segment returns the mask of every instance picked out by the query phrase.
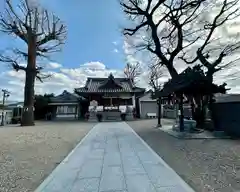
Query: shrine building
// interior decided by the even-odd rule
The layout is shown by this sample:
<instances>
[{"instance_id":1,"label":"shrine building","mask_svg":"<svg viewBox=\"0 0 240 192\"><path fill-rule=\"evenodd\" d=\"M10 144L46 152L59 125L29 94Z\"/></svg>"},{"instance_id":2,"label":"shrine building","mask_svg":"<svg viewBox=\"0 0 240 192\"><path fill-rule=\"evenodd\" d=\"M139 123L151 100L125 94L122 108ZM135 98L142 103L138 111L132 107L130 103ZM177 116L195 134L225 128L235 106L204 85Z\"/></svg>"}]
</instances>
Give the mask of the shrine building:
<instances>
[{"instance_id":1,"label":"shrine building","mask_svg":"<svg viewBox=\"0 0 240 192\"><path fill-rule=\"evenodd\" d=\"M97 112L102 114L104 120L110 119L114 120L114 118L120 117L121 113L125 110L126 114L126 108L135 111L135 115L139 116L139 103L138 98L145 94L145 89L135 86L131 78L115 78L111 73L107 78L103 78L91 77L87 78L85 86L79 88L75 88L74 94L66 92L58 96L53 98L50 105L54 106L54 117L59 117L68 115L77 119L84 118L86 114L90 112L94 108Z\"/></svg>"}]
</instances>

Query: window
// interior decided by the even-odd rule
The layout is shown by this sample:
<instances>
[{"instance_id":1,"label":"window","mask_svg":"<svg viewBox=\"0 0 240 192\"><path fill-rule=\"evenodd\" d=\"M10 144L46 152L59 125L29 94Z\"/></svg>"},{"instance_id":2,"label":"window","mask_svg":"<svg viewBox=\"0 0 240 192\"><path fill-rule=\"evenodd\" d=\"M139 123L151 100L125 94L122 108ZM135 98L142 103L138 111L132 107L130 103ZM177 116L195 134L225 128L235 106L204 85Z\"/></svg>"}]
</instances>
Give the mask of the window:
<instances>
[{"instance_id":1,"label":"window","mask_svg":"<svg viewBox=\"0 0 240 192\"><path fill-rule=\"evenodd\" d=\"M72 114L76 113L76 107L74 106L58 106L57 109L57 114Z\"/></svg>"},{"instance_id":2,"label":"window","mask_svg":"<svg viewBox=\"0 0 240 192\"><path fill-rule=\"evenodd\" d=\"M68 114L69 113L75 113L76 111L76 107L74 106L68 106L66 110Z\"/></svg>"}]
</instances>

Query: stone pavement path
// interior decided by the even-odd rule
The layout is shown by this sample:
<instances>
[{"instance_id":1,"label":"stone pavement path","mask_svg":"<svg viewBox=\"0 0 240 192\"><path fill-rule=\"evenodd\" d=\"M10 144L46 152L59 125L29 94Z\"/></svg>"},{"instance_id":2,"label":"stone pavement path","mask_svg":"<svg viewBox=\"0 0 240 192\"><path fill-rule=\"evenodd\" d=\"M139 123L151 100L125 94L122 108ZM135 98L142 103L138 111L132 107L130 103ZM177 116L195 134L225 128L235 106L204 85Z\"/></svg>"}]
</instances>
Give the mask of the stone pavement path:
<instances>
[{"instance_id":1,"label":"stone pavement path","mask_svg":"<svg viewBox=\"0 0 240 192\"><path fill-rule=\"evenodd\" d=\"M101 123L97 124L69 155L38 188L35 192L194 192L166 163L135 133L131 127L124 122L114 123L113 121L108 123Z\"/></svg>"}]
</instances>

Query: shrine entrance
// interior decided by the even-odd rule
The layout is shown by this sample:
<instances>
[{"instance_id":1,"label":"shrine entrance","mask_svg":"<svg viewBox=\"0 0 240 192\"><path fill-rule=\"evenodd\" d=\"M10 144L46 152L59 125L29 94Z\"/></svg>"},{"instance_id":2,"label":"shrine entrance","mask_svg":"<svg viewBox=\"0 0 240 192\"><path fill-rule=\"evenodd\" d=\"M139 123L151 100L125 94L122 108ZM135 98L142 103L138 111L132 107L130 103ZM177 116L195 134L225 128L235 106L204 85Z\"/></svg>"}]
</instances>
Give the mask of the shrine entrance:
<instances>
[{"instance_id":1,"label":"shrine entrance","mask_svg":"<svg viewBox=\"0 0 240 192\"><path fill-rule=\"evenodd\" d=\"M134 109L136 105L136 96L144 93L145 89L140 88L136 87L132 84L132 80L129 78L115 78L111 73L108 78L88 78L85 86L77 89L75 89L75 93L85 98L89 101L89 105L88 112L91 118L93 115L92 111L96 109L97 115L102 114L102 119L109 119L109 117L115 117L115 119L119 119L122 113L126 113L127 109ZM99 104L95 107L91 106L90 102L95 101ZM132 113L130 113L129 118L132 119L133 117Z\"/></svg>"}]
</instances>

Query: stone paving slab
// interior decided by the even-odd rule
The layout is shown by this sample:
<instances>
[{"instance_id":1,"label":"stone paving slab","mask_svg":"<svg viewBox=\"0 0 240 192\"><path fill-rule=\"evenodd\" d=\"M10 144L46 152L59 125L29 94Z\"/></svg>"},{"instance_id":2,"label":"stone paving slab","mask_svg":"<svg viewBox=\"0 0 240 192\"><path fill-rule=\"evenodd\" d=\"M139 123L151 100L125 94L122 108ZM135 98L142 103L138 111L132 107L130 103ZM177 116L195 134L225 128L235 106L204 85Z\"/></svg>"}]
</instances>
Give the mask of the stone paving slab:
<instances>
[{"instance_id":1,"label":"stone paving slab","mask_svg":"<svg viewBox=\"0 0 240 192\"><path fill-rule=\"evenodd\" d=\"M35 192L194 192L154 151L135 133L131 127L124 122L107 122L97 124L66 158L57 167L47 179L37 188Z\"/></svg>"}]
</instances>

